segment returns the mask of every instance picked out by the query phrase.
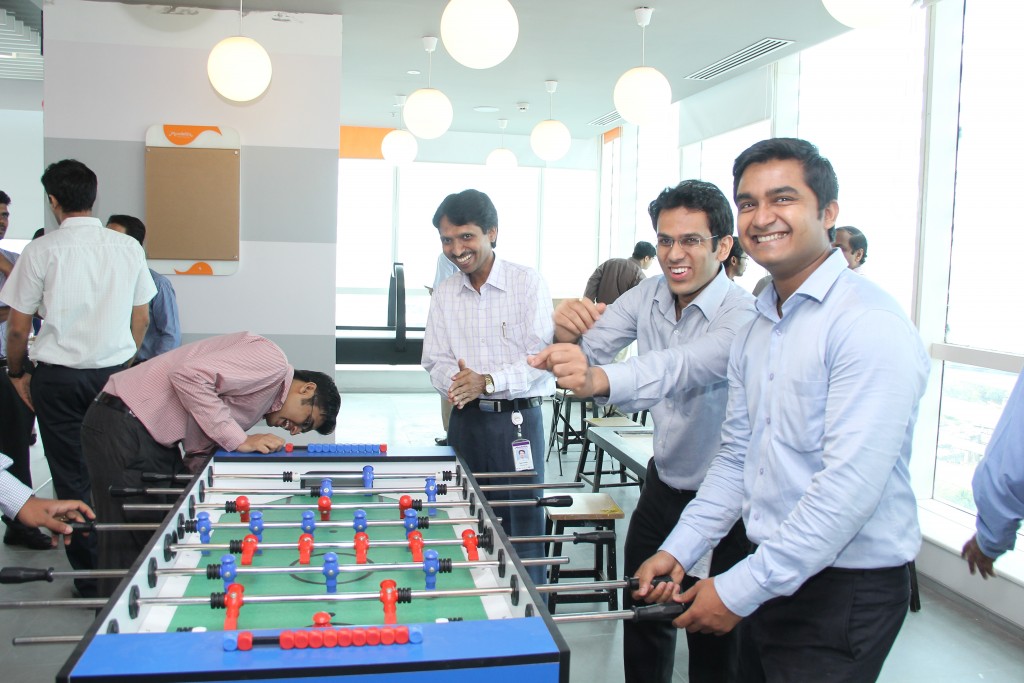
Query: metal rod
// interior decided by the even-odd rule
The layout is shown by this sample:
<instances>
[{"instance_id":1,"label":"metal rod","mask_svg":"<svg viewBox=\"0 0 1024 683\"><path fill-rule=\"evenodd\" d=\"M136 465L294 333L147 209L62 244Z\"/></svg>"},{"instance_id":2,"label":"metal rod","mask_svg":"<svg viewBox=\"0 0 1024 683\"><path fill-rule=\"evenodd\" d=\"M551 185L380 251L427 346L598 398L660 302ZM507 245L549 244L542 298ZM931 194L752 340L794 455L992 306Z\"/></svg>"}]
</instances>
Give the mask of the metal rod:
<instances>
[{"instance_id":1,"label":"metal rod","mask_svg":"<svg viewBox=\"0 0 1024 683\"><path fill-rule=\"evenodd\" d=\"M347 593L316 595L289 595L245 596L242 604L266 604L290 602L342 602L380 599L380 591L375 592ZM432 599L454 597L469 597L491 595L504 595L512 593L512 587L497 587L491 588L440 590L410 590L411 598L428 598ZM137 604L142 607L160 605L174 606L197 605L210 605L211 597L152 597L138 599Z\"/></svg>"},{"instance_id":2,"label":"metal rod","mask_svg":"<svg viewBox=\"0 0 1024 683\"><path fill-rule=\"evenodd\" d=\"M205 492L209 494L243 494L248 495L311 496L309 488L273 489L246 489L231 487L206 487ZM333 488L333 495L370 495L382 493L421 493L422 489L418 490L407 487L374 487L368 488L360 487L358 488ZM584 482L579 482L581 488Z\"/></svg>"},{"instance_id":3,"label":"metal rod","mask_svg":"<svg viewBox=\"0 0 1024 683\"><path fill-rule=\"evenodd\" d=\"M345 503L331 504L331 510L382 509L400 509L399 501L389 502ZM312 503L304 504L258 504L250 504L250 511L259 510L316 510L316 505ZM427 507L451 508L460 507L464 508L469 505L464 501L438 501L432 502L415 499L413 503L420 502L420 508ZM198 503L194 506L196 510L225 510L225 502L219 503ZM124 510L135 509L125 505Z\"/></svg>"},{"instance_id":4,"label":"metal rod","mask_svg":"<svg viewBox=\"0 0 1024 683\"><path fill-rule=\"evenodd\" d=\"M632 621L634 618L634 613L630 610L620 610L617 611L555 615L551 618L557 623L572 623L602 621L613 620Z\"/></svg>"},{"instance_id":5,"label":"metal rod","mask_svg":"<svg viewBox=\"0 0 1024 683\"><path fill-rule=\"evenodd\" d=\"M476 517L439 519L423 517L430 520L429 525L475 525L480 522ZM316 521L316 528L353 528L354 521ZM369 527L392 527L404 525L404 520L365 520L365 524ZM241 522L217 522L212 524L212 529L249 529L249 523ZM286 529L298 527L298 522L264 522L263 529ZM156 528L155 524L152 528Z\"/></svg>"},{"instance_id":6,"label":"metal rod","mask_svg":"<svg viewBox=\"0 0 1024 683\"><path fill-rule=\"evenodd\" d=\"M586 484L582 482L556 482L521 484L493 485L483 485L478 488L482 491L525 490L546 489L568 489L583 488Z\"/></svg>"},{"instance_id":7,"label":"metal rod","mask_svg":"<svg viewBox=\"0 0 1024 683\"><path fill-rule=\"evenodd\" d=\"M560 565L568 564L571 560L566 556L560 556L556 557L528 558L520 558L520 562L525 566L537 566Z\"/></svg>"},{"instance_id":8,"label":"metal rod","mask_svg":"<svg viewBox=\"0 0 1024 683\"><path fill-rule=\"evenodd\" d=\"M52 644L76 643L82 640L83 636L79 635L53 635L51 636L21 636L12 638L12 644L16 646L21 645Z\"/></svg>"},{"instance_id":9,"label":"metal rod","mask_svg":"<svg viewBox=\"0 0 1024 683\"><path fill-rule=\"evenodd\" d=\"M96 609L100 609L106 606L108 600L104 599L60 599L28 601L10 601L0 602L0 609L38 608L61 607Z\"/></svg>"},{"instance_id":10,"label":"metal rod","mask_svg":"<svg viewBox=\"0 0 1024 683\"><path fill-rule=\"evenodd\" d=\"M556 593L564 591L585 590L608 590L625 589L629 587L628 581L623 580L610 580L606 581L582 582L557 583L537 585L536 588L540 593Z\"/></svg>"},{"instance_id":11,"label":"metal rod","mask_svg":"<svg viewBox=\"0 0 1024 683\"><path fill-rule=\"evenodd\" d=\"M358 573L378 571L389 571L424 570L424 562L407 562L405 563L358 564L350 564L338 565L337 570L342 573ZM238 575L259 574L291 574L312 573L319 574L323 572L323 566L308 565L300 566L276 567L256 567L246 566L238 567ZM207 575L207 570L204 566L194 568L169 568L156 570L157 576L178 576ZM474 568L497 567L499 563L495 560L483 560L479 561L453 561L450 565L454 568Z\"/></svg>"},{"instance_id":12,"label":"metal rod","mask_svg":"<svg viewBox=\"0 0 1024 683\"><path fill-rule=\"evenodd\" d=\"M175 509L177 507L173 504L142 504L126 503L121 505L124 511L133 511L137 512L154 511L165 511ZM219 507L223 507L222 503Z\"/></svg>"},{"instance_id":13,"label":"metal rod","mask_svg":"<svg viewBox=\"0 0 1024 683\"><path fill-rule=\"evenodd\" d=\"M231 545L227 543L173 543L168 546L172 552L211 550L229 550ZM354 549L354 542L347 541L318 542L314 541L314 549ZM444 539L434 540L424 539L424 546L462 546L464 542L460 539ZM265 550L280 549L294 550L298 547L296 542L290 543L260 543L258 547ZM393 541L371 541L371 547L408 547L408 541L395 540Z\"/></svg>"},{"instance_id":14,"label":"metal rod","mask_svg":"<svg viewBox=\"0 0 1024 683\"><path fill-rule=\"evenodd\" d=\"M98 531L111 532L117 532L152 531L157 529L162 525L159 523L106 523L84 522L67 522L75 531L88 532Z\"/></svg>"}]
</instances>

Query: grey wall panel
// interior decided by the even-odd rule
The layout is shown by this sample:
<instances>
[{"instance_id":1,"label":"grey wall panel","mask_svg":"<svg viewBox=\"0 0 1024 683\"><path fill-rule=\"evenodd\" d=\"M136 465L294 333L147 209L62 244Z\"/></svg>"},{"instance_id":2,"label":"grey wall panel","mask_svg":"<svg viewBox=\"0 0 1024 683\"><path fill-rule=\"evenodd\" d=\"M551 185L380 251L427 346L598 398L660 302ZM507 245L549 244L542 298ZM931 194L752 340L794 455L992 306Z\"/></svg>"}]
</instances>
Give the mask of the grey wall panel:
<instances>
[{"instance_id":1,"label":"grey wall panel","mask_svg":"<svg viewBox=\"0 0 1024 683\"><path fill-rule=\"evenodd\" d=\"M335 243L337 228L337 202L323 199L337 196L338 162L337 151L297 148L247 147L243 145L241 157L241 240L248 241ZM89 166L99 177L99 194L94 213L103 221L112 213L125 213L145 218L145 142L46 138L44 148L44 159L47 164L65 158L75 158ZM56 227L52 215L48 217L47 228Z\"/></svg>"},{"instance_id":2,"label":"grey wall panel","mask_svg":"<svg viewBox=\"0 0 1024 683\"><path fill-rule=\"evenodd\" d=\"M144 181L144 143L77 139L44 138L44 166L62 159L73 158L81 161L96 173L99 185L97 201L94 207L94 215L104 221L112 214L119 213L133 215L144 219L145 192ZM46 222L47 229L56 228L56 223L51 213L47 211Z\"/></svg>"},{"instance_id":3,"label":"grey wall panel","mask_svg":"<svg viewBox=\"0 0 1024 683\"><path fill-rule=\"evenodd\" d=\"M335 373L335 359L334 338L321 335L285 335L265 334L270 339L282 349L290 362L296 368L323 372L333 377ZM182 333L182 345L208 338L213 335L192 333ZM256 334L261 334L257 329L249 329Z\"/></svg>"},{"instance_id":4,"label":"grey wall panel","mask_svg":"<svg viewBox=\"0 0 1024 683\"><path fill-rule=\"evenodd\" d=\"M242 240L253 241L335 243L337 231L338 159L337 150L267 147L245 147L243 138L241 162Z\"/></svg>"}]
</instances>

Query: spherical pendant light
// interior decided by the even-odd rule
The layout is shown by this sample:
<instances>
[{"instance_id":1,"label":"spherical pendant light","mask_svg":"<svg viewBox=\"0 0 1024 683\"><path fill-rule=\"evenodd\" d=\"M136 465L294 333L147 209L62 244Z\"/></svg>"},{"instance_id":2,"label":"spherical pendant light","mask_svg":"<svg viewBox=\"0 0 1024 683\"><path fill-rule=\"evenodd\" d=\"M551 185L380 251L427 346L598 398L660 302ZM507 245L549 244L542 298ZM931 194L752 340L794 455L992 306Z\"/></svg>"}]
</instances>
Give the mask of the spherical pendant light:
<instances>
[{"instance_id":1,"label":"spherical pendant light","mask_svg":"<svg viewBox=\"0 0 1024 683\"><path fill-rule=\"evenodd\" d=\"M571 145L571 133L565 124L557 120L550 119L538 123L531 132L530 143L535 154L543 160L550 162L556 161L564 157L568 152Z\"/></svg>"},{"instance_id":2,"label":"spherical pendant light","mask_svg":"<svg viewBox=\"0 0 1024 683\"><path fill-rule=\"evenodd\" d=\"M836 20L845 25L852 28L869 28L883 25L894 19L901 12L908 9L910 5L910 0L822 0L823 5Z\"/></svg>"},{"instance_id":3,"label":"spherical pendant light","mask_svg":"<svg viewBox=\"0 0 1024 683\"><path fill-rule=\"evenodd\" d=\"M651 67L643 66L630 69L619 78L614 88L613 99L616 110L624 120L637 125L649 124L659 119L671 104L671 87L666 77L659 71Z\"/></svg>"},{"instance_id":4,"label":"spherical pendant light","mask_svg":"<svg viewBox=\"0 0 1024 683\"><path fill-rule=\"evenodd\" d=\"M407 130L420 139L436 139L445 133L451 126L454 112L450 100L439 90L432 88L421 88L409 95L404 108L404 117Z\"/></svg>"},{"instance_id":5,"label":"spherical pendant light","mask_svg":"<svg viewBox=\"0 0 1024 683\"><path fill-rule=\"evenodd\" d=\"M509 149L503 147L492 150L487 157L485 162L488 167L498 169L510 169L518 167L518 161L514 153Z\"/></svg>"},{"instance_id":6,"label":"spherical pendant light","mask_svg":"<svg viewBox=\"0 0 1024 683\"><path fill-rule=\"evenodd\" d=\"M453 59L463 65L475 69L491 68L505 60L515 47L519 33L519 23L515 10L507 0L450 0L443 13L440 26L441 37L446 49Z\"/></svg>"},{"instance_id":7,"label":"spherical pendant light","mask_svg":"<svg viewBox=\"0 0 1024 683\"><path fill-rule=\"evenodd\" d=\"M267 51L255 40L242 36L233 36L220 41L210 52L207 67L209 80L217 92L227 99L240 102L250 101L262 95L268 87L272 77L272 65Z\"/></svg>"},{"instance_id":8,"label":"spherical pendant light","mask_svg":"<svg viewBox=\"0 0 1024 683\"><path fill-rule=\"evenodd\" d=\"M411 163L415 158L418 151L418 144L415 137L406 130L397 129L389 132L383 139L381 144L382 154L385 160L397 165Z\"/></svg>"}]
</instances>

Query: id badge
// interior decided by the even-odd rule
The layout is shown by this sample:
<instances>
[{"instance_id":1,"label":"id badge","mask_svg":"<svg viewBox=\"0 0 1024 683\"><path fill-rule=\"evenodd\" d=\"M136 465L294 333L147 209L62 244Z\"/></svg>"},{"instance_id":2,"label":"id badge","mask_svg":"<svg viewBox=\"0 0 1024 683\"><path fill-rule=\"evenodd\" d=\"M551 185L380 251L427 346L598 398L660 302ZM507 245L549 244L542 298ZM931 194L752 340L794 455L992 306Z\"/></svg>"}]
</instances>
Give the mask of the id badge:
<instances>
[{"instance_id":1,"label":"id badge","mask_svg":"<svg viewBox=\"0 0 1024 683\"><path fill-rule=\"evenodd\" d=\"M523 439L517 439L512 442L512 449L516 472L534 470L534 465L531 447L529 440Z\"/></svg>"}]
</instances>

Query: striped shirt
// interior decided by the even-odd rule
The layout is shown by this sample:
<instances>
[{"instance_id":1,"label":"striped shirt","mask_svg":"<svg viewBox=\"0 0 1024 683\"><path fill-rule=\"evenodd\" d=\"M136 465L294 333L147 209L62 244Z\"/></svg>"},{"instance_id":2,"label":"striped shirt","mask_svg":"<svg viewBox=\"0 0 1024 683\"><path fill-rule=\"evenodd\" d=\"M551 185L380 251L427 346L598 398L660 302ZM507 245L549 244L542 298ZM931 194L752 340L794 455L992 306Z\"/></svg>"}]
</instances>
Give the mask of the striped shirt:
<instances>
[{"instance_id":1,"label":"striped shirt","mask_svg":"<svg viewBox=\"0 0 1024 683\"><path fill-rule=\"evenodd\" d=\"M246 440L246 432L268 413L282 408L293 379L294 370L280 348L267 339L244 331L210 338L182 346L141 364L111 376L103 391L121 398L156 441L168 447L181 441L186 453L205 453L219 447L232 452Z\"/></svg>"},{"instance_id":2,"label":"striped shirt","mask_svg":"<svg viewBox=\"0 0 1024 683\"><path fill-rule=\"evenodd\" d=\"M0 323L0 357L6 357L6 339L7 323L6 320ZM15 264L18 258L19 254L5 250L0 249L0 258L6 258L11 264ZM8 277L0 272L0 289L2 289ZM0 306L7 306L1 300Z\"/></svg>"},{"instance_id":3,"label":"striped shirt","mask_svg":"<svg viewBox=\"0 0 1024 683\"><path fill-rule=\"evenodd\" d=\"M0 510L8 517L13 519L32 495L32 490L7 471L14 461L5 455L0 454Z\"/></svg>"},{"instance_id":4,"label":"striped shirt","mask_svg":"<svg viewBox=\"0 0 1024 683\"><path fill-rule=\"evenodd\" d=\"M552 302L544 281L534 269L502 260L496 256L487 280L478 293L473 287L467 274L459 273L443 281L433 293L425 332L422 365L429 372L433 386L442 396L446 396L454 375L459 372L458 360L464 360L468 368L480 374L491 374L496 391L487 398L503 399L547 396L554 393L555 381L551 373L533 368L526 363L527 356L538 353L551 343L553 337Z\"/></svg>"},{"instance_id":5,"label":"striped shirt","mask_svg":"<svg viewBox=\"0 0 1024 683\"><path fill-rule=\"evenodd\" d=\"M72 217L64 220L59 229L27 244L0 296L11 308L28 315L39 314L46 321L32 346L31 355L32 360L79 369L105 368L123 364L135 355L136 347L131 331L132 307L147 304L157 291L150 275L143 249L135 239L105 228L98 219L90 217Z\"/></svg>"}]
</instances>

